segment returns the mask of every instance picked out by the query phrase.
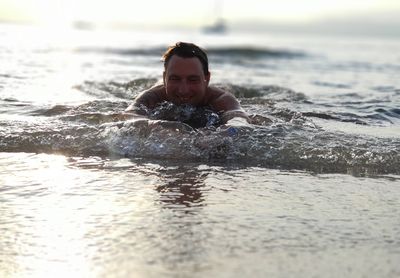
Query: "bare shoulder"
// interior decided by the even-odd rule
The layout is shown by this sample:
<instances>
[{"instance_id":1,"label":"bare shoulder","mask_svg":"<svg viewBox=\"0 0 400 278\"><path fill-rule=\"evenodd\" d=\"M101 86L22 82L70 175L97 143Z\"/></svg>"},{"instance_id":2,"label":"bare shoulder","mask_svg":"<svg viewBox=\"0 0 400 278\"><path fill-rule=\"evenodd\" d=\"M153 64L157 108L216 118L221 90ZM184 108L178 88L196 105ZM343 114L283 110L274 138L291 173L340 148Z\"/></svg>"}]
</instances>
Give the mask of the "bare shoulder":
<instances>
[{"instance_id":1,"label":"bare shoulder","mask_svg":"<svg viewBox=\"0 0 400 278\"><path fill-rule=\"evenodd\" d=\"M223 123L227 123L230 120L237 117L244 118L248 122L250 122L250 118L241 106L239 102L236 98L231 92L223 90L219 88L209 86L208 91L208 105L215 111L221 113Z\"/></svg>"},{"instance_id":2,"label":"bare shoulder","mask_svg":"<svg viewBox=\"0 0 400 278\"><path fill-rule=\"evenodd\" d=\"M207 92L207 104L211 106L214 110L220 112L234 110L242 110L242 109L239 102L234 95L230 92L214 86L209 86Z\"/></svg>"},{"instance_id":3,"label":"bare shoulder","mask_svg":"<svg viewBox=\"0 0 400 278\"><path fill-rule=\"evenodd\" d=\"M224 94L228 93L228 92L218 87L214 86L209 86L207 89L207 93L208 93L210 97L218 97Z\"/></svg>"}]
</instances>

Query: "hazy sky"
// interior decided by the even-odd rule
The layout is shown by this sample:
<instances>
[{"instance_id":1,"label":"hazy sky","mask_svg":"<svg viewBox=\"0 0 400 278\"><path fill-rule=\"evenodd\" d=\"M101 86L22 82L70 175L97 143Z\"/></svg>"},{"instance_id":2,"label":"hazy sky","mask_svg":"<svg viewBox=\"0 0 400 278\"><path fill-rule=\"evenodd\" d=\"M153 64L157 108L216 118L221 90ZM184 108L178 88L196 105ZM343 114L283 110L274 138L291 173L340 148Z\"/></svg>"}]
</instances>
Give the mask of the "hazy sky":
<instances>
[{"instance_id":1,"label":"hazy sky","mask_svg":"<svg viewBox=\"0 0 400 278\"><path fill-rule=\"evenodd\" d=\"M387 13L400 15L400 0L244 0L227 0L217 2L213 0L116 0L0 0L0 20L23 21L30 21L48 24L68 24L75 20L83 20L98 23L121 23L154 25L175 25L198 26L203 25L214 18L219 14L229 22L258 21L281 23L307 23L328 18L336 18L372 14L384 15ZM218 10L218 3L223 8ZM385 20L383 15L381 20Z\"/></svg>"}]
</instances>

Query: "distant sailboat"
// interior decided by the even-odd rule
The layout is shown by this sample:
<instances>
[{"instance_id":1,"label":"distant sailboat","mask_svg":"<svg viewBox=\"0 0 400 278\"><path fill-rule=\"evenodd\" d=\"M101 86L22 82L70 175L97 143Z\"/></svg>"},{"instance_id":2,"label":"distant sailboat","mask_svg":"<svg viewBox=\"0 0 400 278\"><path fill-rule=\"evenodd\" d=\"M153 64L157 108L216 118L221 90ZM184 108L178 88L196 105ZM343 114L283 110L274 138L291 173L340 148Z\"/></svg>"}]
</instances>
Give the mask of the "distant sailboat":
<instances>
[{"instance_id":1,"label":"distant sailboat","mask_svg":"<svg viewBox=\"0 0 400 278\"><path fill-rule=\"evenodd\" d=\"M227 30L227 28L225 22L222 17L222 4L223 4L222 0L218 1L214 1L215 5L215 12L214 10L216 20L215 21L212 25L210 25L203 27L203 32L208 33L222 34L226 32Z\"/></svg>"},{"instance_id":2,"label":"distant sailboat","mask_svg":"<svg viewBox=\"0 0 400 278\"><path fill-rule=\"evenodd\" d=\"M206 33L225 33L227 30L227 28L223 19L218 19L213 25L207 26L203 28L203 31Z\"/></svg>"}]
</instances>

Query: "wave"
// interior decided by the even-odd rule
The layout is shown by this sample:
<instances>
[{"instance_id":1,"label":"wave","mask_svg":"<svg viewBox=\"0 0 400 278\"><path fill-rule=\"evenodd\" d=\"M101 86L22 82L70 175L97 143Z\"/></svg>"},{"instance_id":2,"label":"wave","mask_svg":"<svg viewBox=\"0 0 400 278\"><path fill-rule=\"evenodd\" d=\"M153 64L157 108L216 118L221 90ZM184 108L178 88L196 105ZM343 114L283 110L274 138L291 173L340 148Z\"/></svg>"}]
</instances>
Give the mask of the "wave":
<instances>
[{"instance_id":1,"label":"wave","mask_svg":"<svg viewBox=\"0 0 400 278\"><path fill-rule=\"evenodd\" d=\"M261 126L243 127L236 127L234 131L222 128L214 128L194 129L189 126L180 122L138 119L114 123L108 123L97 126L83 125L67 126L60 124L38 130L36 126L23 126L24 132L14 132L2 137L1 149L4 151L61 153L72 156L115 156L135 158L149 158L166 159L188 161L227 161L249 165L288 169L312 170L321 173L342 173L353 172L368 174L400 174L398 167L400 160L399 156L400 142L392 140L376 139L365 137L331 133L313 128L309 128L286 124L286 125L273 124Z\"/></svg>"},{"instance_id":2,"label":"wave","mask_svg":"<svg viewBox=\"0 0 400 278\"><path fill-rule=\"evenodd\" d=\"M247 46L228 46L226 47L210 47L206 49L207 54L213 56L226 56L233 57L256 58L266 57L267 58L299 58L307 56L306 53L298 51L294 51L283 49L274 49L257 47ZM90 47L85 47L77 48L73 51L80 53L91 53L110 54L128 56L154 56L161 57L167 48L167 46L161 46L163 47L137 48L112 48Z\"/></svg>"},{"instance_id":3,"label":"wave","mask_svg":"<svg viewBox=\"0 0 400 278\"><path fill-rule=\"evenodd\" d=\"M226 83L217 83L212 85L230 92L235 95L250 113L266 115L273 113L273 109L278 106L291 107L296 106L303 116L356 124L361 125L387 126L389 124L395 124L400 118L399 108L393 106L390 101L377 99L369 100L363 100L360 95L354 93L345 95L339 100L330 99L329 102L313 102L307 98L305 94L295 91L291 89L273 85L238 85ZM123 111L127 106L126 102L131 102L141 92L153 86L159 81L155 78L138 78L125 83L113 81L102 82L98 81L86 81L73 87L73 88L99 100L90 102L79 107L82 113L92 113L113 111L116 113ZM44 108L33 110L29 107L30 114L36 116L50 116L66 113L72 108L65 105L60 105L49 108ZM6 110L17 109L19 105L25 106L31 104L20 103L16 100L4 99ZM77 112L75 107L71 113Z\"/></svg>"},{"instance_id":4,"label":"wave","mask_svg":"<svg viewBox=\"0 0 400 278\"><path fill-rule=\"evenodd\" d=\"M365 99L357 93L350 93L343 95L339 98L331 98L327 101L317 102L312 101L304 94L288 88L272 85L240 85L225 83L215 83L214 86L230 92L237 97L249 113L265 115L273 114L276 107L295 109L304 116L308 117L367 126L382 126L395 125L399 123L400 115L399 109L393 106L391 99ZM123 112L139 93L153 86L160 81L155 78L137 78L127 82L107 81L98 81L86 80L72 88L98 100L80 106L81 118L90 119L92 114L103 113L109 114ZM0 113L21 113L34 116L54 116L71 113L77 113L77 107L71 107L67 105L58 105L51 107L36 108L33 103L20 101L10 98L0 98L1 108ZM69 115L70 119L79 120L79 117ZM394 90L391 87L384 90ZM94 117L95 121L101 117Z\"/></svg>"},{"instance_id":5,"label":"wave","mask_svg":"<svg viewBox=\"0 0 400 278\"><path fill-rule=\"evenodd\" d=\"M310 107L315 111L306 111L310 108L306 108L301 112L305 116L329 120L334 120L340 122L347 122L362 125L383 126L394 125L400 121L400 111L391 101L374 99L365 101L361 100L357 101L351 100L344 100L339 102L315 103L307 100L308 107Z\"/></svg>"},{"instance_id":6,"label":"wave","mask_svg":"<svg viewBox=\"0 0 400 278\"><path fill-rule=\"evenodd\" d=\"M234 47L232 46L230 47L219 47L211 48L207 49L207 53L211 55L216 55L227 56L231 57L240 56L250 58L258 58L262 57L275 58L294 58L303 57L307 55L303 52L299 52L282 49L278 49L260 48L248 46L238 46Z\"/></svg>"},{"instance_id":7,"label":"wave","mask_svg":"<svg viewBox=\"0 0 400 278\"><path fill-rule=\"evenodd\" d=\"M391 107L382 102L364 105L341 102L337 103L313 103L303 94L290 89L277 86L258 86L223 84L214 84L233 93L240 101L245 109L251 116L252 125L227 127L218 123L218 116L209 111L198 111L188 107L174 107L166 104L146 113L147 118L134 118L124 112L135 96L142 90L152 86L158 80L151 78L141 78L122 83L112 81L108 82L86 81L74 88L97 98L96 100L76 105L61 104L38 107L34 104L9 98L0 99L3 108L0 114L24 114L23 118L0 117L0 151L17 152L34 152L60 153L70 156L95 156L161 159L190 161L221 161L248 165L288 169L304 169L322 173L345 172L368 174L399 174L400 142L399 138L380 138L376 136L358 135L327 131L313 123L312 118L321 118L328 121L347 122L363 125L374 125L380 122L394 121L400 117L400 110L396 107ZM348 107L345 113L337 107Z\"/></svg>"},{"instance_id":8,"label":"wave","mask_svg":"<svg viewBox=\"0 0 400 278\"><path fill-rule=\"evenodd\" d=\"M88 95L93 96L100 99L111 98L127 99L132 99L137 96L138 93L147 89L155 85L158 80L154 78L138 78L125 83L123 83L112 81L105 82L91 81L84 81L82 84L76 85L73 88L82 92Z\"/></svg>"},{"instance_id":9,"label":"wave","mask_svg":"<svg viewBox=\"0 0 400 278\"><path fill-rule=\"evenodd\" d=\"M100 99L115 98L127 100L131 100L135 98L138 93L150 88L158 82L161 81L155 78L138 78L125 83L110 81L105 82L95 81L85 81L81 84L75 85L73 88L86 94ZM306 101L306 96L302 93L297 92L290 89L274 85L255 86L245 85L238 85L226 83L216 83L211 85L230 92L238 98L243 99L248 102L252 101L249 99L267 99L273 101Z\"/></svg>"},{"instance_id":10,"label":"wave","mask_svg":"<svg viewBox=\"0 0 400 278\"><path fill-rule=\"evenodd\" d=\"M320 173L347 173L367 175L384 174L400 174L398 166L400 162L400 140L330 132L324 130L299 113L285 109L274 108L268 116L257 114L252 115L252 124L245 126L210 125L206 127L195 128L184 122L142 118L123 118L122 109L127 106L127 102L104 102L99 100L74 107L55 106L50 110L59 112L47 114L51 121L41 117L35 121L0 121L0 149L4 152L34 152L59 153L70 156L96 156L161 159L185 161L226 162L253 166L286 169L308 170Z\"/></svg>"},{"instance_id":11,"label":"wave","mask_svg":"<svg viewBox=\"0 0 400 278\"><path fill-rule=\"evenodd\" d=\"M328 120L334 120L340 122L349 123L353 123L359 125L365 125L365 126L373 124L376 125L385 125L385 123L389 123L393 124L389 117L385 117L385 116L380 114L376 114L368 115L364 116L351 113L336 113L332 112L328 113L314 112L302 112L303 117L304 116L318 118Z\"/></svg>"}]
</instances>

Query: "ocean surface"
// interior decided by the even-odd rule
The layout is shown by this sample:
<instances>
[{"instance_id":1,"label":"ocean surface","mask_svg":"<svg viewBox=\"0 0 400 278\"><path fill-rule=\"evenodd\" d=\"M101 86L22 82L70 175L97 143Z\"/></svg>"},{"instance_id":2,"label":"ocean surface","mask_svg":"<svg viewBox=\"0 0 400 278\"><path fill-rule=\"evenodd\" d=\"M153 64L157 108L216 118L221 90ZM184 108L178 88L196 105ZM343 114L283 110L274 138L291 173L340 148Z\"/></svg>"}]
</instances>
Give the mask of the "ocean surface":
<instances>
[{"instance_id":1,"label":"ocean surface","mask_svg":"<svg viewBox=\"0 0 400 278\"><path fill-rule=\"evenodd\" d=\"M0 31L0 277L400 277L400 38L339 37L230 32L224 35L204 34L200 32L176 31L55 30L2 24ZM160 81L162 74L161 56L167 47L178 41L193 42L205 48L209 55L212 85L231 91L251 116L252 124L227 126L202 118L203 126L195 126L184 120L198 117L199 112L190 107L160 107L150 112L147 119L124 118L122 114L138 93Z\"/></svg>"}]
</instances>

